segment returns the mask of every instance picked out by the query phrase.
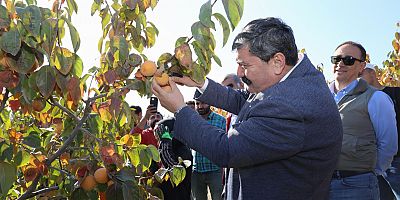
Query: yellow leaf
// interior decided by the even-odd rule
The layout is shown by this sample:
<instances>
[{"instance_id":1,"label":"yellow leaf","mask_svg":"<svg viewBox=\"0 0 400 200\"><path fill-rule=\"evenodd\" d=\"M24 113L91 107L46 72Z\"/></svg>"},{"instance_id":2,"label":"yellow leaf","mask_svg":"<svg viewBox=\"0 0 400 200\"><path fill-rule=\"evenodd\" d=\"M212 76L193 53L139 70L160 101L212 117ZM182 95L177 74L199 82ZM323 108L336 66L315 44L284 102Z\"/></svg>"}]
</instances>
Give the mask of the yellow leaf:
<instances>
[{"instance_id":1,"label":"yellow leaf","mask_svg":"<svg viewBox=\"0 0 400 200\"><path fill-rule=\"evenodd\" d=\"M395 51L399 51L400 47L400 44L395 40L393 40L392 43L392 45Z\"/></svg>"},{"instance_id":2,"label":"yellow leaf","mask_svg":"<svg viewBox=\"0 0 400 200\"><path fill-rule=\"evenodd\" d=\"M74 102L69 100L68 102L67 100L67 106L69 109L73 109L72 108Z\"/></svg>"},{"instance_id":3,"label":"yellow leaf","mask_svg":"<svg viewBox=\"0 0 400 200\"><path fill-rule=\"evenodd\" d=\"M112 118L112 115L111 114L107 109L103 108L99 108L99 110L100 118L105 122L110 122Z\"/></svg>"},{"instance_id":4,"label":"yellow leaf","mask_svg":"<svg viewBox=\"0 0 400 200\"><path fill-rule=\"evenodd\" d=\"M130 147L132 146L134 141L132 136L133 135L127 134L120 139L120 143L129 147Z\"/></svg>"}]
</instances>

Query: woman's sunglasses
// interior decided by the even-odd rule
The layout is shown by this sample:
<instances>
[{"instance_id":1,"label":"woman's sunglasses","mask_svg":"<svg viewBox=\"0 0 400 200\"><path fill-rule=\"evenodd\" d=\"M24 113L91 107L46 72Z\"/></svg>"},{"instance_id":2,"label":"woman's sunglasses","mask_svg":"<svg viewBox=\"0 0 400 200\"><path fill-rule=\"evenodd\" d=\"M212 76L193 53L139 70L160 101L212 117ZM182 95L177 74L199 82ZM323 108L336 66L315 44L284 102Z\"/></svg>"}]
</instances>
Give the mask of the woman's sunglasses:
<instances>
[{"instance_id":1,"label":"woman's sunglasses","mask_svg":"<svg viewBox=\"0 0 400 200\"><path fill-rule=\"evenodd\" d=\"M339 56L331 56L331 63L333 64L337 64L341 61L343 61L344 64L347 65L351 66L352 65L356 62L354 61L365 62L362 60L358 59L351 56L343 56L345 57Z\"/></svg>"}]
</instances>

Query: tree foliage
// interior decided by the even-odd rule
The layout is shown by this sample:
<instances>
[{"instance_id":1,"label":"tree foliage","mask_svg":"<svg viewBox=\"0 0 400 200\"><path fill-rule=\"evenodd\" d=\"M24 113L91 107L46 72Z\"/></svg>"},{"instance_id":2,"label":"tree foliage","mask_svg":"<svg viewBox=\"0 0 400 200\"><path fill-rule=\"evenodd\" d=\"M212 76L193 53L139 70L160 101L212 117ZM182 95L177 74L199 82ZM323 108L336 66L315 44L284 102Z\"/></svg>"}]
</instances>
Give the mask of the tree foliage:
<instances>
[{"instance_id":1,"label":"tree foliage","mask_svg":"<svg viewBox=\"0 0 400 200\"><path fill-rule=\"evenodd\" d=\"M400 87L400 33L395 31L394 38L392 41L392 44L393 50L388 53L387 56L387 60L383 61L383 68L377 68L377 77L381 84L387 86L393 86ZM400 27L400 22L398 22L396 27Z\"/></svg>"},{"instance_id":2,"label":"tree foliage","mask_svg":"<svg viewBox=\"0 0 400 200\"><path fill-rule=\"evenodd\" d=\"M154 77L139 76L140 65L148 59L143 53L143 49L153 47L159 32L155 24L147 20L146 11L156 7L159 0L92 0L91 15L100 15L103 33L99 40L97 48L101 57L98 65L86 70L79 54L81 41L79 33L71 20L73 15L78 13L78 3L74 0L54 0L51 8L38 7L36 0L17 1L13 0L0 1L0 199L25 199L37 196L56 198L66 197L74 199L163 199L162 192L156 187L158 182L168 181L177 186L183 179L185 175L184 167L188 167L185 161L170 170L162 168L153 174L149 170L151 165L160 161L157 148L140 144L140 134L128 134L132 128L131 111L124 97L128 91L134 90L143 96L151 96L150 84ZM185 74L198 81L205 78L211 69L211 62L223 65L215 53L216 43L214 35L216 21L221 25L223 32L223 45L225 45L230 33L237 25L243 13L243 0L221 0L225 10L225 15L213 12L213 7L217 0L213 2L209 0L200 7L199 20L191 26L192 36L185 36L177 39L174 52L163 53L156 62L158 72ZM107 175L110 180L107 184L99 183L89 190L89 179L99 167L107 167ZM66 34L70 34L72 49L65 48L63 39Z\"/></svg>"}]
</instances>

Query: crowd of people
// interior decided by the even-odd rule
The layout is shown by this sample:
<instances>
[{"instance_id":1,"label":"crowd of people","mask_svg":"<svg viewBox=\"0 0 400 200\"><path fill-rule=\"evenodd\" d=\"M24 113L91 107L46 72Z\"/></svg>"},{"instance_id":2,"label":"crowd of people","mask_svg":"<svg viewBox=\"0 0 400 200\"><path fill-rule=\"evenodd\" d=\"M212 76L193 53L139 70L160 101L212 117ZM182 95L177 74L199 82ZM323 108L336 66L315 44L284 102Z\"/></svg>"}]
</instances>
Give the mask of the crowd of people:
<instances>
[{"instance_id":1,"label":"crowd of people","mask_svg":"<svg viewBox=\"0 0 400 200\"><path fill-rule=\"evenodd\" d=\"M169 81L172 91L167 93L154 81L152 85L152 91L164 108L174 114L173 118L163 119L161 114L152 106L148 107L143 118L140 107L131 107L135 111L136 121L132 134L142 134L142 144L151 144L159 148L162 165L167 168L177 164L179 157L192 161L192 166L187 168L187 174L183 183L178 187L160 185L166 199L189 199L206 200L208 195L213 199L262 199L285 200L312 199L351 200L356 199L391 200L400 198L400 152L398 151L400 118L400 89L396 87L386 87L381 85L377 79L374 65L366 62L366 51L361 44L351 41L343 42L334 49L331 58L334 81L327 85L323 74L315 68L306 54L298 53L292 29L280 19L273 17L251 21L234 39L232 49L236 52L237 74L228 74L220 84L208 78L201 82L196 82L187 77L171 77ZM197 88L193 101L185 102L183 97L176 84ZM211 106L228 112L225 117L211 110Z\"/></svg>"}]
</instances>

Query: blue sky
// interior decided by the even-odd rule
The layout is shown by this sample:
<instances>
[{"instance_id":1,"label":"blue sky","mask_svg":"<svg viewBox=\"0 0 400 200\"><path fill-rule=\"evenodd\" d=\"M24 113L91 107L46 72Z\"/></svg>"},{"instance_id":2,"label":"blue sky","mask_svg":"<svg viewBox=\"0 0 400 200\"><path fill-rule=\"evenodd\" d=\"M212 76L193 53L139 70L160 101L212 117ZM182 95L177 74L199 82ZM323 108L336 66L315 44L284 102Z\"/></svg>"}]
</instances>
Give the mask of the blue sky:
<instances>
[{"instance_id":1,"label":"blue sky","mask_svg":"<svg viewBox=\"0 0 400 200\"><path fill-rule=\"evenodd\" d=\"M399 10L400 0L375 1L369 0L343 0L329 1L307 0L299 1L282 0L278 1L262 0L250 0L245 1L243 17L237 28L231 35L226 46L222 48L222 33L218 26L215 34L217 42L217 53L223 64L222 68L215 64L208 77L220 82L227 73L236 73L235 55L230 49L233 37L249 22L255 19L269 17L279 17L293 29L298 49L305 48L310 59L315 65L323 62L325 74L328 80L332 80L332 70L329 59L337 45L345 41L350 40L361 43L370 55L371 62L381 66L388 52L392 49L391 42L394 37L394 33L400 29L396 25L400 20ZM154 11L147 13L149 21L153 22L158 28L160 32L155 47L144 51L150 60L157 60L161 53L173 51L175 41L178 37L191 35L190 27L198 18L200 6L207 1L204 0L160 0ZM81 46L78 53L83 60L86 70L94 65L98 66L99 56L97 49L97 42L101 33L100 17L96 16L90 17L90 8L92 0L77 1L80 11L73 19L73 23L79 31L81 38ZM140 99L134 91L128 94L128 103L138 105L144 108L148 106L148 99ZM194 89L181 88L186 100L191 100ZM217 1L214 12L224 13L220 0ZM70 43L66 40L65 44Z\"/></svg>"}]
</instances>

